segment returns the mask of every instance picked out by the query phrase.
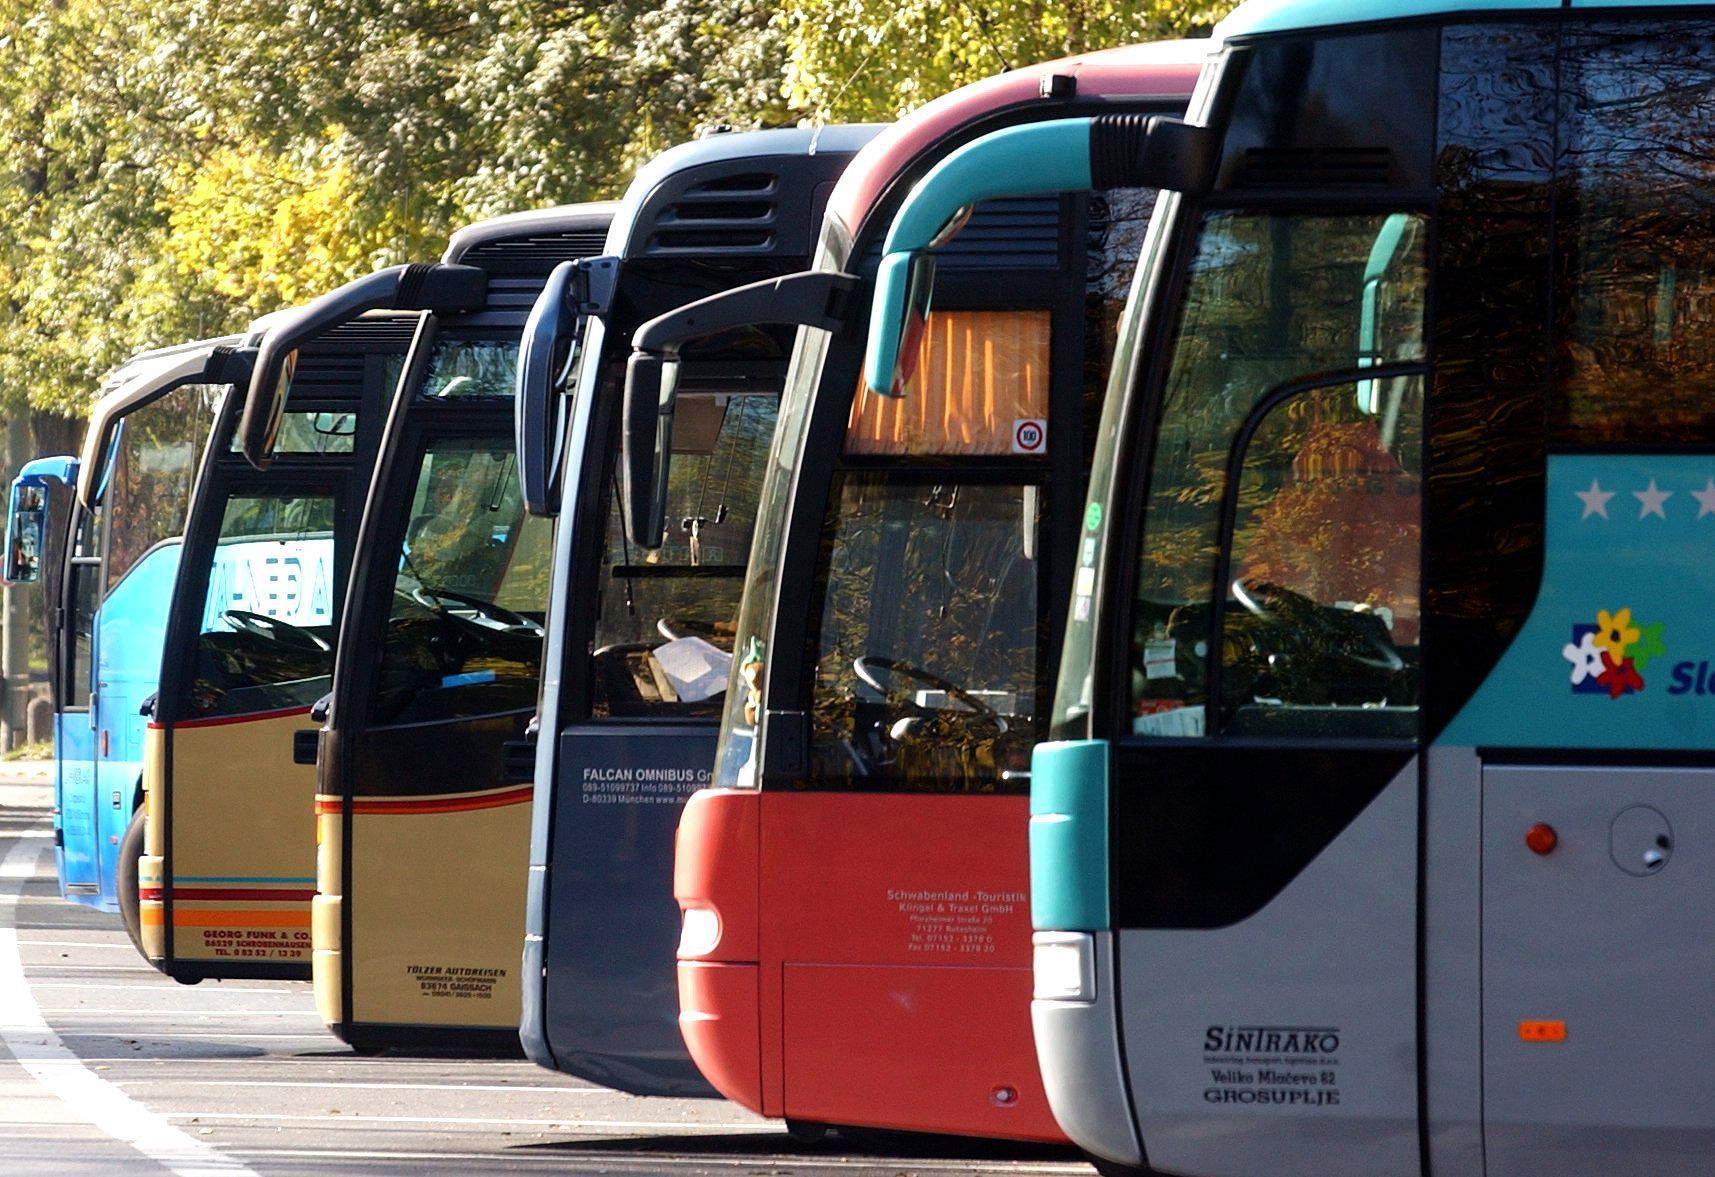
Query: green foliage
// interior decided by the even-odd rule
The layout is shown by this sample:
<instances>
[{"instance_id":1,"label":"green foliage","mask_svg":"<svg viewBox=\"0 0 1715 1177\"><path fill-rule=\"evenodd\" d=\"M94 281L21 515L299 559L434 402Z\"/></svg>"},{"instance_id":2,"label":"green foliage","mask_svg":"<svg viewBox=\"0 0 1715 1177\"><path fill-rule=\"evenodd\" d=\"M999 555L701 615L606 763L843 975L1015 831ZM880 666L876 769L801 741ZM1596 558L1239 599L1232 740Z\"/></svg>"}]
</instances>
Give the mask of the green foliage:
<instances>
[{"instance_id":1,"label":"green foliage","mask_svg":"<svg viewBox=\"0 0 1715 1177\"><path fill-rule=\"evenodd\" d=\"M786 0L780 14L788 45L787 92L792 105L830 120L892 119L951 89L1018 66L1099 48L1206 33L1238 0L883 0Z\"/></svg>"},{"instance_id":2,"label":"green foliage","mask_svg":"<svg viewBox=\"0 0 1715 1177\"><path fill-rule=\"evenodd\" d=\"M717 122L742 128L790 124L803 117L889 118L951 87L1013 65L1095 46L1173 34L1208 23L1231 2L1180 0L955 3L853 0L354 0L154 0L0 0L0 290L0 408L84 412L101 374L137 350L240 329L252 318L386 264L438 254L452 228L508 210L617 195L639 162Z\"/></svg>"}]
</instances>

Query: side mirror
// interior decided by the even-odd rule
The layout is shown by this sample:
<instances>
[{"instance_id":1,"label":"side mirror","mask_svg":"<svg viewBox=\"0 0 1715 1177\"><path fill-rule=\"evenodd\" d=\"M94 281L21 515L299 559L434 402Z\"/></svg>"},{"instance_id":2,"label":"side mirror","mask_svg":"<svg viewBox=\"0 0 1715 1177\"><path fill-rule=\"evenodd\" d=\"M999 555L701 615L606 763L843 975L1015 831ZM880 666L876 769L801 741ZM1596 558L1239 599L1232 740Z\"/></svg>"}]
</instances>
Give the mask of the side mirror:
<instances>
[{"instance_id":1,"label":"side mirror","mask_svg":"<svg viewBox=\"0 0 1715 1177\"><path fill-rule=\"evenodd\" d=\"M41 580L43 556L46 550L46 532L49 488L46 481L31 475L20 475L12 484L6 522L4 579L8 585L34 583Z\"/></svg>"},{"instance_id":2,"label":"side mirror","mask_svg":"<svg viewBox=\"0 0 1715 1177\"><path fill-rule=\"evenodd\" d=\"M664 535L668 476L670 468L672 435L679 366L676 353L672 358L640 351L632 353L627 366L622 463L622 487L626 531L634 542L651 549L660 547Z\"/></svg>"},{"instance_id":3,"label":"side mirror","mask_svg":"<svg viewBox=\"0 0 1715 1177\"><path fill-rule=\"evenodd\" d=\"M1410 214L1394 213L1387 218L1373 243L1363 278L1361 297L1357 368L1380 366L1386 360L1379 337L1381 300L1388 273L1408 238L1413 219ZM1382 409L1379 381L1365 380L1357 384L1358 408L1365 413L1376 414Z\"/></svg>"},{"instance_id":4,"label":"side mirror","mask_svg":"<svg viewBox=\"0 0 1715 1177\"><path fill-rule=\"evenodd\" d=\"M686 343L736 327L751 325L792 325L836 332L846 320L850 295L859 281L854 275L828 271L807 271L742 286L693 302L644 323L633 335L634 352L627 366L622 459L624 516L628 540L647 548L659 548L663 535L680 351Z\"/></svg>"},{"instance_id":5,"label":"side mirror","mask_svg":"<svg viewBox=\"0 0 1715 1177\"><path fill-rule=\"evenodd\" d=\"M486 301L487 271L465 265L419 263L388 268L354 281L303 306L282 313L268 328L257 348L245 403L238 427L238 439L246 459L259 470L267 468L284 414L298 349L316 337L370 310L465 312L480 309Z\"/></svg>"},{"instance_id":6,"label":"side mirror","mask_svg":"<svg viewBox=\"0 0 1715 1177\"><path fill-rule=\"evenodd\" d=\"M905 198L890 227L878 273L864 369L866 387L877 395L894 395L910 378L900 365L915 363L916 346L906 346L905 335L926 319L929 295L916 287L934 272L918 265L920 255L955 236L969 210L983 201L1013 196L1122 187L1148 187L1197 195L1209 190L1220 146L1212 130L1169 117L1129 114L1049 121L1015 126L984 135L948 154L925 175Z\"/></svg>"},{"instance_id":7,"label":"side mirror","mask_svg":"<svg viewBox=\"0 0 1715 1177\"><path fill-rule=\"evenodd\" d=\"M901 395L915 373L930 312L936 271L935 255L924 252L912 251L885 256L879 270L871 334L872 346L866 356L866 385L872 389L886 388L891 395ZM886 329L877 330L877 321Z\"/></svg>"},{"instance_id":8,"label":"side mirror","mask_svg":"<svg viewBox=\"0 0 1715 1177\"><path fill-rule=\"evenodd\" d=\"M533 515L549 516L557 513L559 498L558 478L567 416L565 410L579 366L580 344L589 316L606 314L619 271L619 259L613 256L564 262L556 266L532 308L521 339L515 398L515 443L519 461L520 483L525 508Z\"/></svg>"}]
</instances>

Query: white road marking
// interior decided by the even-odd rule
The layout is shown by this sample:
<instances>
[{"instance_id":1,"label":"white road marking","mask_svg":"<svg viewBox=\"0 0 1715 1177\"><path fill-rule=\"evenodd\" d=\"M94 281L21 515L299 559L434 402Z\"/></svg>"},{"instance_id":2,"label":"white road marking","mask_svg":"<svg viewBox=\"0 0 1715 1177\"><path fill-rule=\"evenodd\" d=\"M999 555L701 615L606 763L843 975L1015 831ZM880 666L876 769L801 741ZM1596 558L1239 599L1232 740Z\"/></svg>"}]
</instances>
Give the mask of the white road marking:
<instances>
[{"instance_id":1,"label":"white road marking","mask_svg":"<svg viewBox=\"0 0 1715 1177\"><path fill-rule=\"evenodd\" d=\"M235 1045L241 1045L255 1039L280 1039L327 1042L330 1036L326 1033L275 1033L232 1030L220 1032L199 1032L155 1031L130 1034L122 1028L86 1028L66 1029L63 1037L73 1039L118 1037L145 1043L177 1039L212 1040L233 1040Z\"/></svg>"},{"instance_id":2,"label":"white road marking","mask_svg":"<svg viewBox=\"0 0 1715 1177\"><path fill-rule=\"evenodd\" d=\"M249 1009L169 1010L157 1010L126 1008L103 1008L79 1006L44 1007L39 1007L42 1014L76 1015L133 1018L161 1018L178 1021L193 1018L250 1017L302 1017L319 1019L319 1014L312 1010L253 1010Z\"/></svg>"},{"instance_id":3,"label":"white road marking","mask_svg":"<svg viewBox=\"0 0 1715 1177\"><path fill-rule=\"evenodd\" d=\"M46 970L63 970L81 972L122 972L146 975L152 978L161 976L154 969L144 964L128 965L102 965L63 963L38 963L33 961L25 963L30 974L38 974ZM171 984L173 983L161 977L162 983ZM39 985L46 983L32 980L32 984Z\"/></svg>"},{"instance_id":4,"label":"white road marking","mask_svg":"<svg viewBox=\"0 0 1715 1177\"><path fill-rule=\"evenodd\" d=\"M31 982L34 988L109 990L132 992L147 988L158 990L176 987L176 983L164 979L162 984L123 984L92 982L37 980ZM250 989L237 992L245 994L270 994L299 995L299 991L282 989ZM31 971L36 971L36 966L31 966ZM297 1013L301 1011L276 1011Z\"/></svg>"},{"instance_id":5,"label":"white road marking","mask_svg":"<svg viewBox=\"0 0 1715 1177\"><path fill-rule=\"evenodd\" d=\"M289 1080L239 1080L150 1075L111 1080L122 1085L129 1083L147 1084L154 1086L170 1083L193 1085L218 1085L223 1088L242 1087L279 1088L315 1088L385 1090L441 1090L455 1092L503 1092L544 1095L562 1095L582 1092L610 1096L619 1094L599 1087L584 1089L556 1086L463 1083L455 1081L437 1082L356 1082L334 1079L323 1081ZM238 1061L257 1062L252 1058ZM210 1060L189 1060L198 1062Z\"/></svg>"},{"instance_id":6,"label":"white road marking","mask_svg":"<svg viewBox=\"0 0 1715 1177\"><path fill-rule=\"evenodd\" d=\"M232 1154L249 1159L322 1159L346 1161L454 1162L505 1163L538 1162L559 1172L571 1163L600 1157L605 1170L631 1162L649 1172L657 1172L662 1158L622 1148L609 1152L581 1149L564 1153L547 1152L525 1153L503 1146L494 1152L425 1152L394 1150L290 1149L234 1149ZM1053 1162L979 1161L961 1158L935 1159L877 1156L845 1156L818 1152L798 1155L756 1154L733 1156L696 1156L696 1166L755 1169L762 1165L770 1171L780 1171L799 1165L820 1169L872 1169L889 1171L969 1173L975 1165L982 1164L1017 1174L1089 1174L1088 1166L1078 1162Z\"/></svg>"},{"instance_id":7,"label":"white road marking","mask_svg":"<svg viewBox=\"0 0 1715 1177\"><path fill-rule=\"evenodd\" d=\"M310 1122L332 1125L342 1123L389 1123L404 1124L530 1126L569 1132L644 1131L674 1134L737 1134L785 1130L767 1123L691 1123L668 1121L599 1120L568 1117L553 1119L520 1119L516 1118L372 1115L354 1111L335 1114L300 1114L189 1111L166 1113L169 1119L181 1121Z\"/></svg>"},{"instance_id":8,"label":"white road marking","mask_svg":"<svg viewBox=\"0 0 1715 1177\"><path fill-rule=\"evenodd\" d=\"M20 837L0 863L0 1040L22 1069L77 1116L180 1177L257 1177L249 1168L203 1141L184 1133L86 1067L49 1026L34 1001L20 955L15 925L19 894L24 882L36 879L38 863L49 847L40 837Z\"/></svg>"}]
</instances>

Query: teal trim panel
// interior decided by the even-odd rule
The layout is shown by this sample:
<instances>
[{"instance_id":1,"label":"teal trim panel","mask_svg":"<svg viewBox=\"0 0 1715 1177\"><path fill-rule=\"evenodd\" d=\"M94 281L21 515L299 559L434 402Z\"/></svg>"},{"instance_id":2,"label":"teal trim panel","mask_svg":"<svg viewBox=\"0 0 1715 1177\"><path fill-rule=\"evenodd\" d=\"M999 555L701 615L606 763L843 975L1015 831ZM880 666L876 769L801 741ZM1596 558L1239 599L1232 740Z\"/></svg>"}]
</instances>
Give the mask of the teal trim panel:
<instances>
[{"instance_id":1,"label":"teal trim panel","mask_svg":"<svg viewBox=\"0 0 1715 1177\"><path fill-rule=\"evenodd\" d=\"M1029 831L1032 919L1035 929L1046 931L1097 931L1110 926L1108 847L1109 742L1092 740L1039 744L1033 751Z\"/></svg>"},{"instance_id":2,"label":"teal trim panel","mask_svg":"<svg viewBox=\"0 0 1715 1177\"><path fill-rule=\"evenodd\" d=\"M1216 26L1214 34L1217 41L1266 34L1439 15L1484 14L1509 11L1536 12L1562 9L1563 0L1249 0Z\"/></svg>"},{"instance_id":3,"label":"teal trim panel","mask_svg":"<svg viewBox=\"0 0 1715 1177\"><path fill-rule=\"evenodd\" d=\"M1041 193L1088 190L1092 185L1089 148L1092 118L1079 118L1013 126L982 136L950 153L926 174L905 198L889 229L873 299L864 371L866 387L880 396L893 393L911 274L911 253L927 249L960 210L984 200Z\"/></svg>"},{"instance_id":4,"label":"teal trim panel","mask_svg":"<svg viewBox=\"0 0 1715 1177\"><path fill-rule=\"evenodd\" d=\"M1471 747L1594 748L1636 750L1706 750L1715 746L1715 584L1715 455L1574 454L1551 456L1548 469L1543 582L1531 614L1490 675L1440 738L1442 744Z\"/></svg>"},{"instance_id":5,"label":"teal trim panel","mask_svg":"<svg viewBox=\"0 0 1715 1177\"><path fill-rule=\"evenodd\" d=\"M989 199L1056 191L1086 190L1091 187L1089 146L1092 118L1081 118L1020 125L986 134L950 153L929 171L906 197L889 230L884 251L892 253L926 248L961 208Z\"/></svg>"},{"instance_id":6,"label":"teal trim panel","mask_svg":"<svg viewBox=\"0 0 1715 1177\"><path fill-rule=\"evenodd\" d=\"M1213 35L1217 41L1252 36L1419 17L1481 15L1510 11L1524 13L1559 10L1598 11L1603 9L1670 8L1710 7L1709 0L1250 0L1217 25Z\"/></svg>"},{"instance_id":7,"label":"teal trim panel","mask_svg":"<svg viewBox=\"0 0 1715 1177\"><path fill-rule=\"evenodd\" d=\"M873 298L865 363L865 381L867 389L879 395L891 395L894 390L894 376L898 368L914 256L911 252L885 255L879 264Z\"/></svg>"}]
</instances>

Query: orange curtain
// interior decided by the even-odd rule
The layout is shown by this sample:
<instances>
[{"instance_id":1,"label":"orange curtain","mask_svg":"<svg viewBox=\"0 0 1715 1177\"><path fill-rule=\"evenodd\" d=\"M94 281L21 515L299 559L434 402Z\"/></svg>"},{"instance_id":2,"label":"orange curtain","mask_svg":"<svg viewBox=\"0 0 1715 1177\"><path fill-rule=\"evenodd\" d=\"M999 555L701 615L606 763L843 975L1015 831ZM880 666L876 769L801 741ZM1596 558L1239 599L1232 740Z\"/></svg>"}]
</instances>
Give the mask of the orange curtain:
<instances>
[{"instance_id":1,"label":"orange curtain","mask_svg":"<svg viewBox=\"0 0 1715 1177\"><path fill-rule=\"evenodd\" d=\"M1051 315L1046 309L1015 311L932 311L920 344L917 368L902 397L880 397L860 385L854 398L845 447L848 454L983 455L1010 454L1018 421L1047 418Z\"/></svg>"}]
</instances>

